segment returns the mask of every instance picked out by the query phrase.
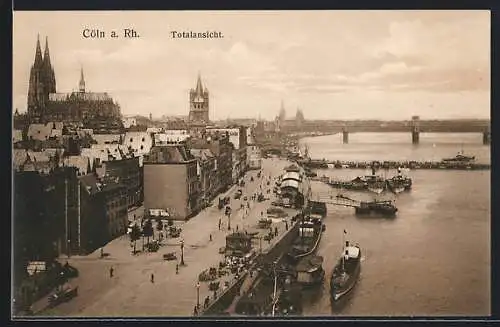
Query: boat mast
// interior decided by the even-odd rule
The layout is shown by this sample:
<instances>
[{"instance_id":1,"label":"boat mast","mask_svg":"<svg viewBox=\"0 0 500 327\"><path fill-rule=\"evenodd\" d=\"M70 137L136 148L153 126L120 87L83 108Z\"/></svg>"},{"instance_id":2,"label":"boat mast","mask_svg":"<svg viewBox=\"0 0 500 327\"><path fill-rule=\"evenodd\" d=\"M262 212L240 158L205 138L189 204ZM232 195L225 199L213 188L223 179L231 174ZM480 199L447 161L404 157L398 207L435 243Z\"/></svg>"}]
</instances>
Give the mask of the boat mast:
<instances>
[{"instance_id":1,"label":"boat mast","mask_svg":"<svg viewBox=\"0 0 500 327\"><path fill-rule=\"evenodd\" d=\"M273 298L272 315L274 318L275 314L275 309L277 301L276 297L277 289L277 277L276 266L277 262L276 261L273 263L274 277L274 287Z\"/></svg>"},{"instance_id":2,"label":"boat mast","mask_svg":"<svg viewBox=\"0 0 500 327\"><path fill-rule=\"evenodd\" d=\"M345 261L344 257L345 251L345 236L347 233L345 229L344 228L342 239L342 254L341 258L342 264L342 272L346 271L345 270Z\"/></svg>"}]
</instances>

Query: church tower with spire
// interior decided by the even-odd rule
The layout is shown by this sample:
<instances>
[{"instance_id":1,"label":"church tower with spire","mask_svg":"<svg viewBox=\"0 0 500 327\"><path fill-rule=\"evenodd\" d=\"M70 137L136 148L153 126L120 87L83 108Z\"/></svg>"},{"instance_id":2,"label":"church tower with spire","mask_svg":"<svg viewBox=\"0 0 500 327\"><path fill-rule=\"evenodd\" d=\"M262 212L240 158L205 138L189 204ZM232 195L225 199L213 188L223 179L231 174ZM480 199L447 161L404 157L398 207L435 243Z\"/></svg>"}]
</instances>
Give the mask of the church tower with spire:
<instances>
[{"instance_id":1,"label":"church tower with spire","mask_svg":"<svg viewBox=\"0 0 500 327\"><path fill-rule=\"evenodd\" d=\"M206 125L209 123L209 94L208 89L203 87L200 74L198 74L197 84L195 89L191 89L189 94L190 100L189 123L193 124Z\"/></svg>"},{"instance_id":2,"label":"church tower with spire","mask_svg":"<svg viewBox=\"0 0 500 327\"><path fill-rule=\"evenodd\" d=\"M54 70L51 64L49 50L48 41L48 37L46 37L45 42L45 46L43 60L43 74L45 78L44 83L47 89L47 92L52 93L56 93L56 83Z\"/></svg>"},{"instance_id":3,"label":"church tower with spire","mask_svg":"<svg viewBox=\"0 0 500 327\"><path fill-rule=\"evenodd\" d=\"M303 112L300 108L297 108L295 119L296 127L301 128L303 125L305 120Z\"/></svg>"},{"instance_id":4,"label":"church tower with spire","mask_svg":"<svg viewBox=\"0 0 500 327\"><path fill-rule=\"evenodd\" d=\"M281 100L281 105L278 117L279 117L280 123L283 124L286 118L286 112L283 100Z\"/></svg>"},{"instance_id":5,"label":"church tower with spire","mask_svg":"<svg viewBox=\"0 0 500 327\"><path fill-rule=\"evenodd\" d=\"M40 40L38 34L37 39L34 62L31 68L30 73L27 108L30 121L34 122L38 122L42 120L44 111L45 111L49 96L50 93L56 93L56 86L54 70L51 65L48 44L48 40L46 39L45 49L43 58L41 49Z\"/></svg>"},{"instance_id":6,"label":"church tower with spire","mask_svg":"<svg viewBox=\"0 0 500 327\"><path fill-rule=\"evenodd\" d=\"M85 82L83 68L82 66L81 70L81 74L79 84L79 92L81 93L85 93Z\"/></svg>"}]
</instances>

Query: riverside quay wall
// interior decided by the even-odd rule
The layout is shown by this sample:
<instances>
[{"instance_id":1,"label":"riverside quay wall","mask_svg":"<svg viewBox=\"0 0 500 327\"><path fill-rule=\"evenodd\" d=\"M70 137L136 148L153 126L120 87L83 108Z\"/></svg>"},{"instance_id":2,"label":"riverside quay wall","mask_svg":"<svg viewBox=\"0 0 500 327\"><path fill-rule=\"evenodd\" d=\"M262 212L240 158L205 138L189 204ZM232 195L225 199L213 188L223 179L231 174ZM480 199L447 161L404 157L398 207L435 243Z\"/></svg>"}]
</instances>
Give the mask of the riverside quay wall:
<instances>
[{"instance_id":1,"label":"riverside quay wall","mask_svg":"<svg viewBox=\"0 0 500 327\"><path fill-rule=\"evenodd\" d=\"M281 257L289 248L295 238L298 237L299 231L300 220L296 219L292 224L289 229L278 237L280 238L256 256L251 265L251 269L254 270L265 263L272 263ZM202 312L202 315L211 316L224 315L225 310L229 307L235 297L240 293L240 289L243 283L248 276L249 271L247 270L236 280L214 301ZM299 215L298 213L295 217Z\"/></svg>"}]
</instances>

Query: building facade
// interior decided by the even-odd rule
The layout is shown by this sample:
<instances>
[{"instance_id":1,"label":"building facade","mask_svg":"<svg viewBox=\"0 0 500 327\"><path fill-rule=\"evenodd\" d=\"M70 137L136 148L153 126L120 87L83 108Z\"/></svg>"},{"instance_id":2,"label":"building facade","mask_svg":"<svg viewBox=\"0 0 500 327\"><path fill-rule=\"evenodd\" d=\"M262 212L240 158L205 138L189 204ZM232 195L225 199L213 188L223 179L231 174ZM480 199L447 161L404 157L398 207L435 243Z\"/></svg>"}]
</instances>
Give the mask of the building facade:
<instances>
[{"instance_id":1,"label":"building facade","mask_svg":"<svg viewBox=\"0 0 500 327\"><path fill-rule=\"evenodd\" d=\"M212 136L218 134L227 134L229 138L229 142L233 145L232 156L232 182L236 184L239 180L245 173L248 169L247 162L247 128L242 126L236 126L238 127L224 128L206 128L206 134Z\"/></svg>"},{"instance_id":2,"label":"building facade","mask_svg":"<svg viewBox=\"0 0 500 327\"><path fill-rule=\"evenodd\" d=\"M206 206L213 200L216 195L217 177L217 161L215 155L208 149L191 149L191 152L197 161L197 173L200 183L201 199L202 205Z\"/></svg>"},{"instance_id":3,"label":"building facade","mask_svg":"<svg viewBox=\"0 0 500 327\"><path fill-rule=\"evenodd\" d=\"M128 149L132 150L134 154L139 155L143 155L148 154L151 149L153 145L153 134L146 132L126 132L123 138L122 144Z\"/></svg>"},{"instance_id":4,"label":"building facade","mask_svg":"<svg viewBox=\"0 0 500 327\"><path fill-rule=\"evenodd\" d=\"M134 117L125 117L123 118L122 119L122 123L125 129L127 129L131 127L139 125L137 123L137 119Z\"/></svg>"},{"instance_id":5,"label":"building facade","mask_svg":"<svg viewBox=\"0 0 500 327\"><path fill-rule=\"evenodd\" d=\"M189 141L189 146L193 149L209 149L216 156L216 184L214 185L215 193L218 194L228 189L233 183L233 159L232 161L233 145L229 141L229 136L225 133L215 133L211 136L207 136L204 138L194 138Z\"/></svg>"},{"instance_id":6,"label":"building facade","mask_svg":"<svg viewBox=\"0 0 500 327\"><path fill-rule=\"evenodd\" d=\"M127 204L129 208L142 205L143 199L143 167L141 167L142 156L136 154L132 149L121 144L95 144L88 148L82 148L79 156L88 158L92 166L92 170L96 172L99 177L104 178L111 178L124 185L127 189Z\"/></svg>"},{"instance_id":7,"label":"building facade","mask_svg":"<svg viewBox=\"0 0 500 327\"><path fill-rule=\"evenodd\" d=\"M101 247L113 239L126 233L126 229L128 224L127 203L127 188L123 185L111 179L106 180L99 178L93 173L79 177L79 208L77 242L79 245L79 252L82 254L87 254L92 252Z\"/></svg>"},{"instance_id":8,"label":"building facade","mask_svg":"<svg viewBox=\"0 0 500 327\"><path fill-rule=\"evenodd\" d=\"M256 170L261 169L262 165L262 161L261 150L258 146L254 144L255 145L248 145L247 148L247 159L248 169L251 170Z\"/></svg>"},{"instance_id":9,"label":"building facade","mask_svg":"<svg viewBox=\"0 0 500 327\"><path fill-rule=\"evenodd\" d=\"M200 188L197 171L197 162L190 152L186 145L174 144L173 145L155 146L151 149L150 153L144 157L144 206L146 210L157 209L166 210L172 219L184 220L195 214L200 209Z\"/></svg>"},{"instance_id":10,"label":"building facade","mask_svg":"<svg viewBox=\"0 0 500 327\"><path fill-rule=\"evenodd\" d=\"M105 172L105 176L109 178L113 178L118 182L124 185L126 189L126 202L128 207L140 206L142 202L142 196L143 192L142 187L141 175L139 164L139 157L129 155L127 156L123 156L118 160L109 160L102 163Z\"/></svg>"}]
</instances>

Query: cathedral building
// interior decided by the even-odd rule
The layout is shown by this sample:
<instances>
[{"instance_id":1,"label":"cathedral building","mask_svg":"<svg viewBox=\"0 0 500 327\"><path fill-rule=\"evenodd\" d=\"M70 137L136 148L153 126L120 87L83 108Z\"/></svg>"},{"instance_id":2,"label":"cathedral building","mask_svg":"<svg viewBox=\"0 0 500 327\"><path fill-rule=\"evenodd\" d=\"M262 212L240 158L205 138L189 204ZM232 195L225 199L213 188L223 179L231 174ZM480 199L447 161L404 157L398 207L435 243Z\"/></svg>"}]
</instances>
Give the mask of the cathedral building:
<instances>
[{"instance_id":1,"label":"cathedral building","mask_svg":"<svg viewBox=\"0 0 500 327\"><path fill-rule=\"evenodd\" d=\"M42 58L40 42L37 38L35 58L30 74L28 97L28 114L30 122L44 123L50 121L60 121L68 123L83 123L83 127L88 128L99 128L105 133L108 129L116 131L120 130L122 127L120 107L107 93L88 92L86 89L83 68L81 68L79 86L78 91L74 91L69 93L56 93L56 86L55 73L50 61L48 42L46 38L44 54Z\"/></svg>"},{"instance_id":2,"label":"cathedral building","mask_svg":"<svg viewBox=\"0 0 500 327\"><path fill-rule=\"evenodd\" d=\"M203 87L200 75L198 75L197 83L195 89L191 89L189 94L190 100L190 108L188 120L191 129L197 130L202 129L209 124L209 94L208 89Z\"/></svg>"}]
</instances>

